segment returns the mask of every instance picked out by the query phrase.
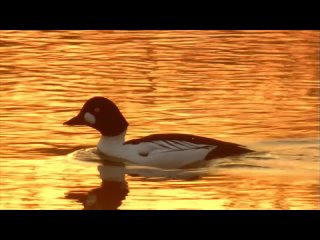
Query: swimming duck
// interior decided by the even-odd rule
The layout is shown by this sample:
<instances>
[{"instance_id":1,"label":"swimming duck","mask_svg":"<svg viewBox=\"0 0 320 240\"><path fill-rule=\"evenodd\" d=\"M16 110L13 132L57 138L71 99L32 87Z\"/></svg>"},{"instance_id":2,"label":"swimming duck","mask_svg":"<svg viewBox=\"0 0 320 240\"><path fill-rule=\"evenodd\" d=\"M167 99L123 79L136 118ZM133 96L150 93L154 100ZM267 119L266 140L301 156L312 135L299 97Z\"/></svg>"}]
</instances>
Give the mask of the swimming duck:
<instances>
[{"instance_id":1,"label":"swimming duck","mask_svg":"<svg viewBox=\"0 0 320 240\"><path fill-rule=\"evenodd\" d=\"M74 117L63 123L66 125L84 125L92 127L101 133L101 138L97 145L97 149L103 154L111 159L116 159L122 161L128 161L136 164L164 168L182 168L201 161L225 157L253 152L252 150L238 144L190 134L181 134L171 133L155 134L136 139L125 141L125 138L129 124L115 103L108 99L103 97L93 97L86 101L79 113Z\"/></svg>"}]
</instances>

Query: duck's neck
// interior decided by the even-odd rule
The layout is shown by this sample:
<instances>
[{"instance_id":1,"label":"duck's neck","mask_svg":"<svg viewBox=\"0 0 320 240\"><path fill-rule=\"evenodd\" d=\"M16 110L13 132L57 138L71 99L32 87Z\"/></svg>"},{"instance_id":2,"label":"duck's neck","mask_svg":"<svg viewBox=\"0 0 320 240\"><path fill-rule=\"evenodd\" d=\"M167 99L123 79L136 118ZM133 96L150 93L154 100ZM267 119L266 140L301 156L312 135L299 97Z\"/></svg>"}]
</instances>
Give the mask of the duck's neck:
<instances>
[{"instance_id":1,"label":"duck's neck","mask_svg":"<svg viewBox=\"0 0 320 240\"><path fill-rule=\"evenodd\" d=\"M127 129L125 130L118 135L114 136L107 136L101 135L100 142L102 141L105 143L103 144L108 144L109 146L122 145L125 141L125 137L127 130Z\"/></svg>"}]
</instances>

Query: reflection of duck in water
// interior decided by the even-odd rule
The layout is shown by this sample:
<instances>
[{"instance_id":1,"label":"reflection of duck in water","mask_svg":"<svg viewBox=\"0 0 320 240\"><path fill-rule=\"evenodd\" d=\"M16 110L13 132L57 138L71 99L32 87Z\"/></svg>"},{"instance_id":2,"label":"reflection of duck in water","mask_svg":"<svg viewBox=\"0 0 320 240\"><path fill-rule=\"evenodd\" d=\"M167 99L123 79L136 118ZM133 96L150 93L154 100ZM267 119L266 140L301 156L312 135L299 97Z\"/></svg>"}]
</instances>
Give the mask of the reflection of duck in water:
<instances>
[{"instance_id":1,"label":"reflection of duck in water","mask_svg":"<svg viewBox=\"0 0 320 240\"><path fill-rule=\"evenodd\" d=\"M115 210L119 208L129 192L127 184L125 180L125 167L122 165L99 165L98 169L100 173L100 177L102 180L101 186L90 191L86 193L80 192L69 192L65 198L71 199L75 199L82 203L84 207L84 210Z\"/></svg>"},{"instance_id":2,"label":"reflection of duck in water","mask_svg":"<svg viewBox=\"0 0 320 240\"><path fill-rule=\"evenodd\" d=\"M164 180L164 181L172 179L187 180L197 180L208 173L203 169L191 169L187 170L177 169L162 169L151 167L145 167L125 165L123 163L113 162L104 159L99 161L104 163L97 167L102 181L100 186L89 191L90 192L76 191L72 191L67 194L66 199L74 199L83 204L85 210L115 210L119 208L129 192L129 188L125 178L126 175L131 176L133 182L135 177L139 177L139 181L155 179L159 181ZM98 162L96 159L94 162Z\"/></svg>"},{"instance_id":3,"label":"reflection of duck in water","mask_svg":"<svg viewBox=\"0 0 320 240\"><path fill-rule=\"evenodd\" d=\"M125 142L125 136L128 125L127 121L118 108L112 101L102 97L95 97L90 99L86 102L77 116L64 123L70 125L87 125L99 131L102 135L97 147L100 151L111 159L120 159L123 161L129 161L139 165L150 166L164 168L181 168L199 162L203 160L207 160L252 152L252 151L238 144L187 134L157 134L138 139L136 139Z\"/></svg>"}]
</instances>

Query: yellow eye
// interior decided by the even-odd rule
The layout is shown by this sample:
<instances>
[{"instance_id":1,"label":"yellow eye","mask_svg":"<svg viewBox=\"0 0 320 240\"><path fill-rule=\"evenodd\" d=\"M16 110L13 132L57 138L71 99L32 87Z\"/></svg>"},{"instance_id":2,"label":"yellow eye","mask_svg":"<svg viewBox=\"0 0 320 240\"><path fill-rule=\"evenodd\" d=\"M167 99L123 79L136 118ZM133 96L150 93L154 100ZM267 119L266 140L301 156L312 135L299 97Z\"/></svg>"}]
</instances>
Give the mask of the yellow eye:
<instances>
[{"instance_id":1,"label":"yellow eye","mask_svg":"<svg viewBox=\"0 0 320 240\"><path fill-rule=\"evenodd\" d=\"M94 108L94 112L100 112L100 108L99 107L95 107L97 108Z\"/></svg>"}]
</instances>

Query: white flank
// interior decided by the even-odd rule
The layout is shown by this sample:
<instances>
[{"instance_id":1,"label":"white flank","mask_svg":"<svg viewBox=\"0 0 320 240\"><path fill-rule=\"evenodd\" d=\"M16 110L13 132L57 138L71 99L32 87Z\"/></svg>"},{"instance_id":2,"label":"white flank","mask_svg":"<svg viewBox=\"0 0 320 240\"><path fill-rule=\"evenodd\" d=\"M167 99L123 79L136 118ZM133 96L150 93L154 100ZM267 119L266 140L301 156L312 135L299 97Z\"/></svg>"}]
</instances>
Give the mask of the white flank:
<instances>
[{"instance_id":1,"label":"white flank","mask_svg":"<svg viewBox=\"0 0 320 240\"><path fill-rule=\"evenodd\" d=\"M209 152L217 147L213 145L191 143L191 142L175 140L159 140L148 142L142 142L138 144L124 144L124 139L126 131L125 131L117 136L102 136L97 146L100 151L109 157L114 157L124 162L128 161L136 164L155 167L166 168L179 168L192 163L203 160Z\"/></svg>"}]
</instances>

